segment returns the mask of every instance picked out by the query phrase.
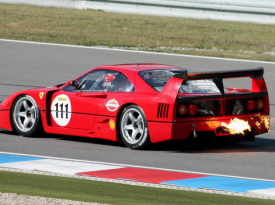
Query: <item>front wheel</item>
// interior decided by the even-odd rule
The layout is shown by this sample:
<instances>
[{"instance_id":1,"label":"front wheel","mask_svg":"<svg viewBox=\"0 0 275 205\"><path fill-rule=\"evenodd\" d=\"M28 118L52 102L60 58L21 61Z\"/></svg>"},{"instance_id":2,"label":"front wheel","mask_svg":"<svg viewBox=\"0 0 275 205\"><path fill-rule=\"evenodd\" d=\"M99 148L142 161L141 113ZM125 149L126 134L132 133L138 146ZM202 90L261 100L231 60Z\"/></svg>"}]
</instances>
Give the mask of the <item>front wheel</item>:
<instances>
[{"instance_id":1,"label":"front wheel","mask_svg":"<svg viewBox=\"0 0 275 205\"><path fill-rule=\"evenodd\" d=\"M30 137L35 135L42 131L42 126L40 114L38 107L35 101L31 96L27 95L22 95L17 98L14 103L12 107L12 123L13 127L17 132L19 134L26 137Z\"/></svg>"},{"instance_id":2,"label":"front wheel","mask_svg":"<svg viewBox=\"0 0 275 205\"><path fill-rule=\"evenodd\" d=\"M136 150L145 148L150 142L150 138L149 137L147 121L145 116L141 108L135 105L130 105L125 108L122 113L120 120L120 132L122 139L126 146L127 146L132 149L136 149Z\"/></svg>"}]
</instances>

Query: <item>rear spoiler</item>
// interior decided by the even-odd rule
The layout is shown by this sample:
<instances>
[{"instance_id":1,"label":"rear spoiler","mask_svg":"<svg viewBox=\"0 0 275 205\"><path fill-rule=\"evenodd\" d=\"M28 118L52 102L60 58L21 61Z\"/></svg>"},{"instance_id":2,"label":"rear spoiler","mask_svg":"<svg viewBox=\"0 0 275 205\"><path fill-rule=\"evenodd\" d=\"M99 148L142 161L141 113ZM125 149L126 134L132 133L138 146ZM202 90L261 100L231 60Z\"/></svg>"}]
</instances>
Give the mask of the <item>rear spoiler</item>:
<instances>
[{"instance_id":1,"label":"rear spoiler","mask_svg":"<svg viewBox=\"0 0 275 205\"><path fill-rule=\"evenodd\" d=\"M250 69L235 70L221 71L214 71L195 73L189 73L186 71L171 71L175 74L173 77L184 79L184 83L185 83L189 80L209 79L212 79L221 93L222 94L224 94L224 90L223 79L226 78L233 78L248 77L252 77L250 78L261 80L263 77L264 70L263 67L258 67L260 68Z\"/></svg>"}]
</instances>

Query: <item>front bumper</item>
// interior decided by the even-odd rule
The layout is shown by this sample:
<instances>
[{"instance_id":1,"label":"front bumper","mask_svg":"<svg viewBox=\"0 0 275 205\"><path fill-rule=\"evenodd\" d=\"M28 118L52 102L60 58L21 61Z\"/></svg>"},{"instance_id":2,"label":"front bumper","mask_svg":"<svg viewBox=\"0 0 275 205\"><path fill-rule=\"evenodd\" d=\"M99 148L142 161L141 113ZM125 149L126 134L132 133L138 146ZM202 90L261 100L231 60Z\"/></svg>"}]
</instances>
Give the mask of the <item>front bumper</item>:
<instances>
[{"instance_id":1,"label":"front bumper","mask_svg":"<svg viewBox=\"0 0 275 205\"><path fill-rule=\"evenodd\" d=\"M0 128L1 130L5 130L12 131L12 127L10 121L10 110L0 110Z\"/></svg>"}]
</instances>

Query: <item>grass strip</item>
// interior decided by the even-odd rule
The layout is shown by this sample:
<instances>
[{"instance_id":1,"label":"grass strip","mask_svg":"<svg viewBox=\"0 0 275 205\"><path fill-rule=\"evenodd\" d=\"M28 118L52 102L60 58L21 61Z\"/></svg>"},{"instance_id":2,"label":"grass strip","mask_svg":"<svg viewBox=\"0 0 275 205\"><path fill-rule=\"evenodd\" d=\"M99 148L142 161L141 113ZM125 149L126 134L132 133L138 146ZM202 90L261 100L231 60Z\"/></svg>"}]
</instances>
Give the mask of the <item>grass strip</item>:
<instances>
[{"instance_id":1,"label":"grass strip","mask_svg":"<svg viewBox=\"0 0 275 205\"><path fill-rule=\"evenodd\" d=\"M65 199L88 202L93 202L113 204L125 204L140 205L144 204L148 205L153 204L161 205L182 204L199 204L212 205L217 204L246 205L260 204L264 205L271 204L275 204L275 200L256 199L252 198L231 196L215 194L209 194L189 191L175 190L156 188L135 186L112 183L93 181L81 179L76 179L60 177L29 174L13 172L0 171L0 192L7 193L13 193L54 198Z\"/></svg>"},{"instance_id":2,"label":"grass strip","mask_svg":"<svg viewBox=\"0 0 275 205\"><path fill-rule=\"evenodd\" d=\"M114 13L101 11L71 9L12 4L6 4L0 3L0 38L44 42L91 46L97 46L120 47L128 49L135 49L197 55L249 59L271 61L275 61L275 24L266 25L262 24L205 20L157 16Z\"/></svg>"}]
</instances>

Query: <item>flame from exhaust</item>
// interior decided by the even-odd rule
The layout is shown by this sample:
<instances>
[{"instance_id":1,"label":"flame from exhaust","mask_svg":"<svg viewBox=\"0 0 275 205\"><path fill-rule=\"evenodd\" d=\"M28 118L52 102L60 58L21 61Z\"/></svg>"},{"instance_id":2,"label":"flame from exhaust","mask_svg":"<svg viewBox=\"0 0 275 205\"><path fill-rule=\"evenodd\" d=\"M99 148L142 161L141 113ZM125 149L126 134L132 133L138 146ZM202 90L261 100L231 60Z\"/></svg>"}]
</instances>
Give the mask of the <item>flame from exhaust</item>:
<instances>
[{"instance_id":1,"label":"flame from exhaust","mask_svg":"<svg viewBox=\"0 0 275 205\"><path fill-rule=\"evenodd\" d=\"M264 115L256 114L256 116L260 118L260 122L256 122L255 125L259 128L257 129L261 129L261 125L262 123L269 132L270 124L270 119L268 115Z\"/></svg>"},{"instance_id":2,"label":"flame from exhaust","mask_svg":"<svg viewBox=\"0 0 275 205\"><path fill-rule=\"evenodd\" d=\"M235 117L232 121L231 119L229 124L222 122L221 125L225 127L229 133L233 135L237 134L241 134L244 135L244 131L247 130L247 131L251 131L251 128L249 124L248 125L248 121L241 120L236 118Z\"/></svg>"}]
</instances>

